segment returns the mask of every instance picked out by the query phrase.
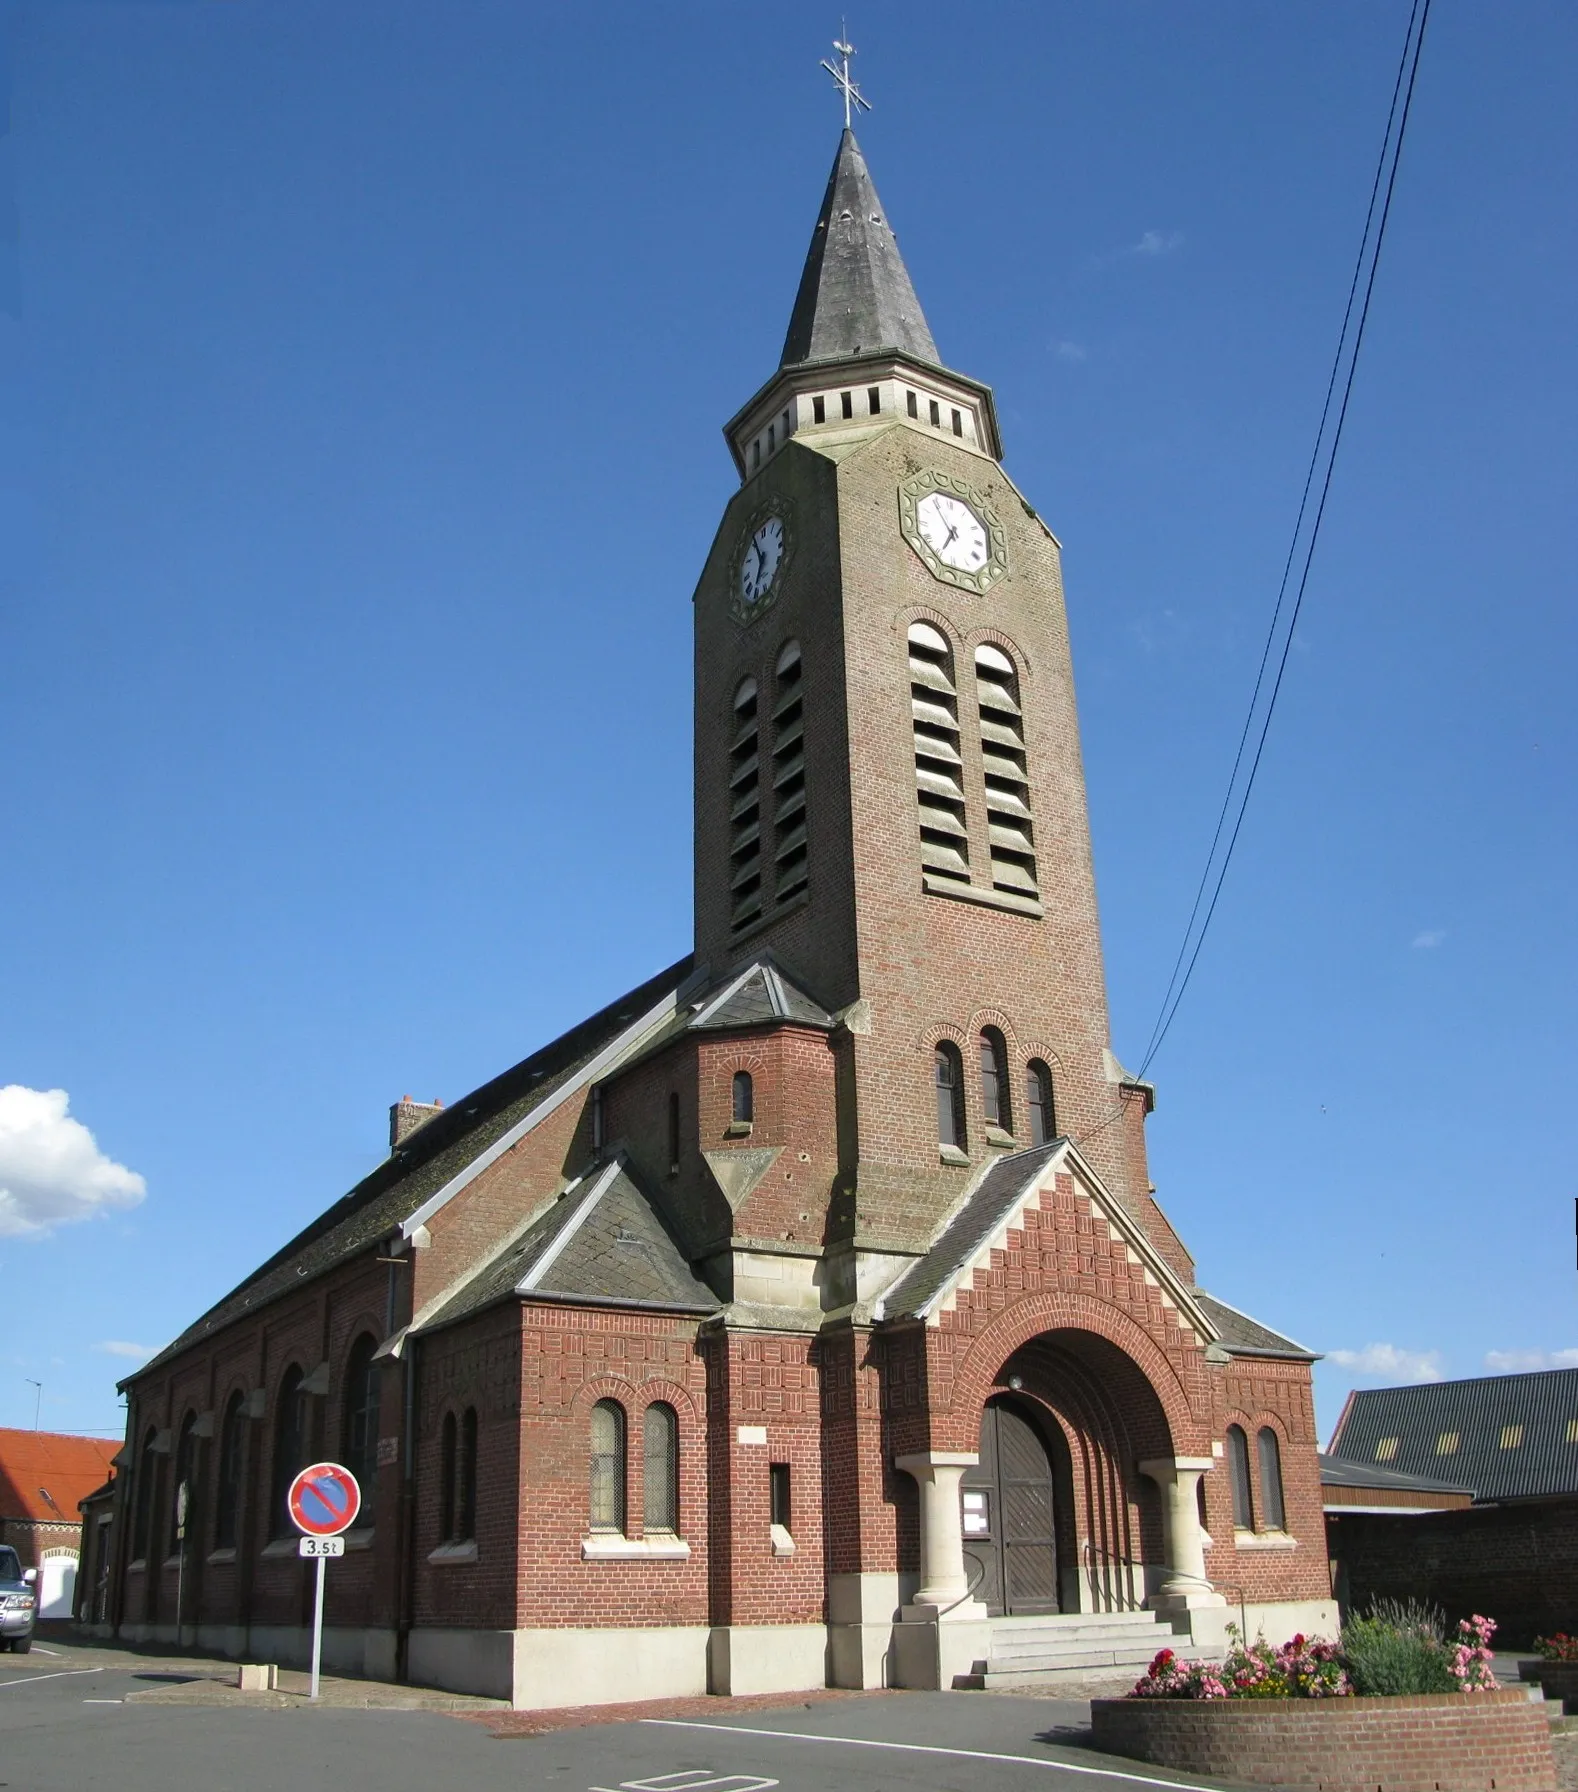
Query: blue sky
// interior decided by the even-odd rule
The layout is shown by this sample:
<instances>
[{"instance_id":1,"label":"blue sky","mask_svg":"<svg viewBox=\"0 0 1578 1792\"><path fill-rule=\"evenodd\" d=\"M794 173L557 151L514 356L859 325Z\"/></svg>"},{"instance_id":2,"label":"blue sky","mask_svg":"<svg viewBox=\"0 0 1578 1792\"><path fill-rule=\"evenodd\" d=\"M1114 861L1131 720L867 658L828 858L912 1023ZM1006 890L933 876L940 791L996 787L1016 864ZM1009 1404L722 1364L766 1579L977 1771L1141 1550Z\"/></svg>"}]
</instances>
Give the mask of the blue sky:
<instances>
[{"instance_id":1,"label":"blue sky","mask_svg":"<svg viewBox=\"0 0 1578 1792\"><path fill-rule=\"evenodd\" d=\"M379 1160L395 1097L457 1097L689 945L689 594L733 478L718 427L773 368L841 117L818 64L839 21L808 6L263 5L13 5L6 11L16 243L0 240L0 842L0 1158L8 1152L0 1420L60 1429L114 1429L114 1381ZM1157 1063L1152 1172L1211 1289L1316 1347L1323 1430L1349 1385L1552 1360L1577 1346L1573 1238L1575 612L1571 552L1578 151L1569 121L1578 14L1566 4L1437 1L1355 402L1302 624L1251 816L1189 998ZM1309 452L1407 13L1395 4L872 4L849 20L874 112L860 134L944 358L997 388L1011 472L1063 538L1117 1050L1137 1062L1165 984L1231 758Z\"/></svg>"}]
</instances>

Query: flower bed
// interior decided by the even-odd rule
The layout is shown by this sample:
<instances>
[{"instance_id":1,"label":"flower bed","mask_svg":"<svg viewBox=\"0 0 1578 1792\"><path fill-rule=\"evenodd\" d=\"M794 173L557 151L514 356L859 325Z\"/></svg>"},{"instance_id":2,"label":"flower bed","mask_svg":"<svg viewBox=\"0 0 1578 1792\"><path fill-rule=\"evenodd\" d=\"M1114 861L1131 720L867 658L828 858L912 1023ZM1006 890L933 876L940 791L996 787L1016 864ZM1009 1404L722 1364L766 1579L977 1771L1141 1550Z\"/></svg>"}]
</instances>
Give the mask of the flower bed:
<instances>
[{"instance_id":1,"label":"flower bed","mask_svg":"<svg viewBox=\"0 0 1578 1792\"><path fill-rule=\"evenodd\" d=\"M1465 1697L1459 1693L1390 1697L1127 1698L1092 1702L1094 1748L1183 1772L1213 1775L1236 1783L1356 1792L1553 1792L1556 1782L1547 1717L1522 1691L1495 1691Z\"/></svg>"}]
</instances>

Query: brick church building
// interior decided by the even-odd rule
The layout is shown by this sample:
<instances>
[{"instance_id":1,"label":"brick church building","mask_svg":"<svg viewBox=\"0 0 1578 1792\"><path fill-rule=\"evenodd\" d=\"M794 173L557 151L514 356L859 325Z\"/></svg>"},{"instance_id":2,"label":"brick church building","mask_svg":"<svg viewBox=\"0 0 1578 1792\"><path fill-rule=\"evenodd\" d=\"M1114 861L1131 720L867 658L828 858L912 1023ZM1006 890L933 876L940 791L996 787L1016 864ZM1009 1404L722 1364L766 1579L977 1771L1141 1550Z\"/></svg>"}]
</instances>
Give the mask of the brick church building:
<instances>
[{"instance_id":1,"label":"brick church building","mask_svg":"<svg viewBox=\"0 0 1578 1792\"><path fill-rule=\"evenodd\" d=\"M282 1499L296 1468L325 1456L349 1463L364 1489L362 1516L328 1577L326 1664L547 1706L705 1691L1004 1683L1060 1665L1145 1660L1163 1640L1209 1650L1241 1614L1272 1637L1333 1630L1308 1352L1205 1292L1147 1172L1145 1124L1154 1096L1112 1053L1058 540L1005 472L992 390L942 362L855 138L843 133L776 369L725 428L739 478L695 587L695 945L680 961L449 1107L396 1104L389 1157L129 1381L107 1630L263 1659L303 1659L312 1591Z\"/></svg>"}]
</instances>

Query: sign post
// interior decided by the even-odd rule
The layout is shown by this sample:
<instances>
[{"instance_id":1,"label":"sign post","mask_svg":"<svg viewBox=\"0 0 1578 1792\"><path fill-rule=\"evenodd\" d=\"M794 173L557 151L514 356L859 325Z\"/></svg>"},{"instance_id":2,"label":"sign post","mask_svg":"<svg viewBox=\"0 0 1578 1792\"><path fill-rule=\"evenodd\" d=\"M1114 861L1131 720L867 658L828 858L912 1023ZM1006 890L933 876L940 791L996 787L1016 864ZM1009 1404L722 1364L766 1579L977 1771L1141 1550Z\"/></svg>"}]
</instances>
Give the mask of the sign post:
<instances>
[{"instance_id":1,"label":"sign post","mask_svg":"<svg viewBox=\"0 0 1578 1792\"><path fill-rule=\"evenodd\" d=\"M321 1462L303 1469L292 1482L286 1501L290 1515L302 1535L299 1542L299 1556L317 1560L311 1672L309 1699L316 1701L319 1695L324 1596L325 1560L345 1554L343 1533L356 1521L362 1497L355 1476L339 1463Z\"/></svg>"}]
</instances>

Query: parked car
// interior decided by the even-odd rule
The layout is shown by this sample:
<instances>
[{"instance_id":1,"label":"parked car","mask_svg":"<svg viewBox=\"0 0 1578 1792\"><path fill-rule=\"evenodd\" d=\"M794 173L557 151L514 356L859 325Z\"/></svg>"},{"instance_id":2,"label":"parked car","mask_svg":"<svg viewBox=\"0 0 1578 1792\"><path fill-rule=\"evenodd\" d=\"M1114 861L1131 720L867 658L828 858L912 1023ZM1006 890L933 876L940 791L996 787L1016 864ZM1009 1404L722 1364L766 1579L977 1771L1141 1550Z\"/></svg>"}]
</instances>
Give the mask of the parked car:
<instances>
[{"instance_id":1,"label":"parked car","mask_svg":"<svg viewBox=\"0 0 1578 1792\"><path fill-rule=\"evenodd\" d=\"M27 1652L31 1649L36 1615L35 1569L23 1571L16 1551L8 1546L0 1546L0 1648L8 1648L16 1652Z\"/></svg>"}]
</instances>

